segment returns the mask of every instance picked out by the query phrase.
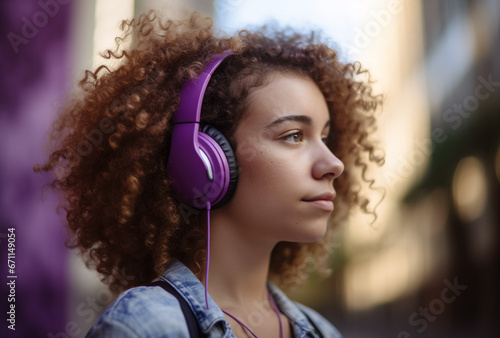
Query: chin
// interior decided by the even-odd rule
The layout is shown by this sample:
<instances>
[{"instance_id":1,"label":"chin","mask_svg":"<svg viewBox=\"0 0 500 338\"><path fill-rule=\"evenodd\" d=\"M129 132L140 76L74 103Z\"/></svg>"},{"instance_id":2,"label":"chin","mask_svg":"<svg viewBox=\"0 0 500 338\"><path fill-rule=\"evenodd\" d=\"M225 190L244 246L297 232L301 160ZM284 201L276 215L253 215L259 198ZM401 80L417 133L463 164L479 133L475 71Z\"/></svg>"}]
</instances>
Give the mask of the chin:
<instances>
[{"instance_id":1,"label":"chin","mask_svg":"<svg viewBox=\"0 0 500 338\"><path fill-rule=\"evenodd\" d=\"M308 224L306 228L305 226L300 233L294 241L297 242L309 243L316 242L320 240L325 236L327 229L327 224L326 220L322 222L315 222L312 224Z\"/></svg>"}]
</instances>

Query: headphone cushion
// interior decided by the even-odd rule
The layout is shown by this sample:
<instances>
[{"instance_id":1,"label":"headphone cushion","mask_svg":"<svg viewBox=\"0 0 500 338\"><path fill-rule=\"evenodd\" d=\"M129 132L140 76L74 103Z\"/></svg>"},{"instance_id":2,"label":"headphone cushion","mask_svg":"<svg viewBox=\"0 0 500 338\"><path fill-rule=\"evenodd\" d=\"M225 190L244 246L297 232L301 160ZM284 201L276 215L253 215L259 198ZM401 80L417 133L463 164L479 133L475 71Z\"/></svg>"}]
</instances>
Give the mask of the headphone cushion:
<instances>
[{"instance_id":1,"label":"headphone cushion","mask_svg":"<svg viewBox=\"0 0 500 338\"><path fill-rule=\"evenodd\" d=\"M223 134L214 127L210 125L206 125L201 127L201 131L214 140L218 144L225 155L227 162L230 175L228 187L227 191L223 198L217 203L213 207L213 209L217 209L227 203L232 197L236 189L238 178L238 166L235 154L230 144Z\"/></svg>"}]
</instances>

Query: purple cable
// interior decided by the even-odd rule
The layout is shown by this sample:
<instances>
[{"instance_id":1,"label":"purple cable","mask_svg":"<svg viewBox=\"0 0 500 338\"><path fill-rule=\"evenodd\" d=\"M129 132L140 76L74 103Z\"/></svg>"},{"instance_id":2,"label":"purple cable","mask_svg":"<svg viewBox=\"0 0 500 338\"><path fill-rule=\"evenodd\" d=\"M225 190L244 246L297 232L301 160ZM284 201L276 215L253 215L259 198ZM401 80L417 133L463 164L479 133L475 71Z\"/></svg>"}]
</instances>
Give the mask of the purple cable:
<instances>
[{"instance_id":1,"label":"purple cable","mask_svg":"<svg viewBox=\"0 0 500 338\"><path fill-rule=\"evenodd\" d=\"M283 326L280 313L278 308L272 296L268 289L268 296L272 305L274 310L276 313L278 317L280 328L280 337L283 338L284 338L284 333Z\"/></svg>"},{"instance_id":2,"label":"purple cable","mask_svg":"<svg viewBox=\"0 0 500 338\"><path fill-rule=\"evenodd\" d=\"M211 205L209 201L206 202L207 210L207 253L206 264L205 285L205 299L207 310L209 309L208 300L208 282L209 270L210 250L210 215Z\"/></svg>"},{"instance_id":3,"label":"purple cable","mask_svg":"<svg viewBox=\"0 0 500 338\"><path fill-rule=\"evenodd\" d=\"M268 297L274 310L278 317L280 328L280 338L284 338L284 334L282 322L279 310L276 304L269 291L268 289ZM232 318L256 338L258 338L249 328L234 316L224 310L221 309L223 313L224 313Z\"/></svg>"},{"instance_id":4,"label":"purple cable","mask_svg":"<svg viewBox=\"0 0 500 338\"><path fill-rule=\"evenodd\" d=\"M235 317L229 313L223 310L221 311L223 312L227 315L234 319L237 322L250 333L256 338L258 338L249 328Z\"/></svg>"}]
</instances>

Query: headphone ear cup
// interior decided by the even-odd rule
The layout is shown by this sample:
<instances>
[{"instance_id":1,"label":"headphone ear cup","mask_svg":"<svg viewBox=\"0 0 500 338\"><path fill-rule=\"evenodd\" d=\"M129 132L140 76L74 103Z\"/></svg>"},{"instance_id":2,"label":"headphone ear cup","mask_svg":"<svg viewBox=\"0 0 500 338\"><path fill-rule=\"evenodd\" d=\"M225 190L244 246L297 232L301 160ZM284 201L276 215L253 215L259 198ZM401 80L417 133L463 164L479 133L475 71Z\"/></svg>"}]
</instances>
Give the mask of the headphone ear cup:
<instances>
[{"instance_id":1,"label":"headphone ear cup","mask_svg":"<svg viewBox=\"0 0 500 338\"><path fill-rule=\"evenodd\" d=\"M215 209L222 207L225 204L232 198L236 189L238 178L238 166L235 154L230 144L223 134L214 127L210 125L206 125L201 128L201 131L215 141L220 147L224 154L226 158L229 172L229 181L228 188L225 194L219 202L215 204L212 208Z\"/></svg>"}]
</instances>

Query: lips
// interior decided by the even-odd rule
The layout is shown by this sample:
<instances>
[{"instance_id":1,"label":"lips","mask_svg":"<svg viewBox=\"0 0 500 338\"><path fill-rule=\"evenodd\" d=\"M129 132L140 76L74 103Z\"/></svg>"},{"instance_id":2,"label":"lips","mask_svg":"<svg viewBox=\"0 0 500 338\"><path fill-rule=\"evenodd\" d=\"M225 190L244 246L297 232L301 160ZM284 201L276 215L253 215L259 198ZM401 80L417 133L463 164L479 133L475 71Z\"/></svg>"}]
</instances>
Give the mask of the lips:
<instances>
[{"instance_id":1,"label":"lips","mask_svg":"<svg viewBox=\"0 0 500 338\"><path fill-rule=\"evenodd\" d=\"M331 212L334 208L333 201L336 195L335 192L327 192L310 198L306 198L302 200L302 201L325 211Z\"/></svg>"}]
</instances>

